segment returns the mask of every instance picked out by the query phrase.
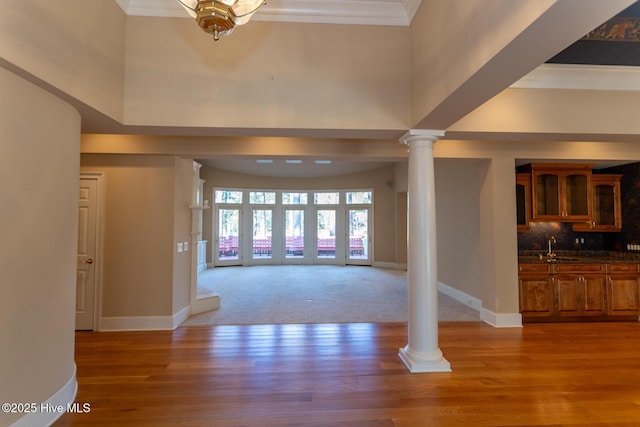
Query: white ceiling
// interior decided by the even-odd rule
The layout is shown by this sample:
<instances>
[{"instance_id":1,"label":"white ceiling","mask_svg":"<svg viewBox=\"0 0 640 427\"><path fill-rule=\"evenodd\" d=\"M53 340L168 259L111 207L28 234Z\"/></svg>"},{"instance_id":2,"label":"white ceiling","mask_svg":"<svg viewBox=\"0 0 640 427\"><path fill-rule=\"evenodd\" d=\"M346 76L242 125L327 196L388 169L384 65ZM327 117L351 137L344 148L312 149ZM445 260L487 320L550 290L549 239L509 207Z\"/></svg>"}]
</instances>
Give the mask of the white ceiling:
<instances>
[{"instance_id":1,"label":"white ceiling","mask_svg":"<svg viewBox=\"0 0 640 427\"><path fill-rule=\"evenodd\" d=\"M253 20L289 22L376 25L408 26L423 0L273 0L267 0L267 4L254 15ZM176 0L115 0L118 4L128 15L139 16L174 17L189 17L185 11Z\"/></svg>"}]
</instances>

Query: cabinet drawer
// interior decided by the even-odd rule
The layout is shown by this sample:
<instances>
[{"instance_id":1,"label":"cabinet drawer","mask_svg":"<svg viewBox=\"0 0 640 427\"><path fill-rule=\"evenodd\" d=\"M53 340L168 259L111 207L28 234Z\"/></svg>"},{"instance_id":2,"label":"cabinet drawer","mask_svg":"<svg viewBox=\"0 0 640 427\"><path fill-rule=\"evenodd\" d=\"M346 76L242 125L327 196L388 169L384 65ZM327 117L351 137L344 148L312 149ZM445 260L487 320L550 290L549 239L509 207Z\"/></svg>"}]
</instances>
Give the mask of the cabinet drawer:
<instances>
[{"instance_id":1,"label":"cabinet drawer","mask_svg":"<svg viewBox=\"0 0 640 427\"><path fill-rule=\"evenodd\" d=\"M599 273L605 271L605 264L601 264L554 264L553 266L554 272L566 272L589 273Z\"/></svg>"},{"instance_id":2,"label":"cabinet drawer","mask_svg":"<svg viewBox=\"0 0 640 427\"><path fill-rule=\"evenodd\" d=\"M632 263L611 263L613 264L608 264L607 267L609 272L638 272L638 264Z\"/></svg>"},{"instance_id":3,"label":"cabinet drawer","mask_svg":"<svg viewBox=\"0 0 640 427\"><path fill-rule=\"evenodd\" d=\"M541 264L519 264L519 272L526 272L545 273L549 273L550 271L550 265L548 264L543 264L539 263Z\"/></svg>"}]
</instances>

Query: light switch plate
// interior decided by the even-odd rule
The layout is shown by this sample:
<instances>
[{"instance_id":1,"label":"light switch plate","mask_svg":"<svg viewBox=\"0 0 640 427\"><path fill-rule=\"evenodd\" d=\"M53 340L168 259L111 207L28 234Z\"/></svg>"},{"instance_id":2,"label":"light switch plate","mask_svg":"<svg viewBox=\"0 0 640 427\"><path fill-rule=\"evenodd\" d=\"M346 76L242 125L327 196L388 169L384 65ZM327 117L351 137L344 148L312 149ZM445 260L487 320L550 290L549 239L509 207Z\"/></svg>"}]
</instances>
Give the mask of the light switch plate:
<instances>
[{"instance_id":1,"label":"light switch plate","mask_svg":"<svg viewBox=\"0 0 640 427\"><path fill-rule=\"evenodd\" d=\"M183 252L183 243L178 243L177 246L177 252L179 253Z\"/></svg>"},{"instance_id":2,"label":"light switch plate","mask_svg":"<svg viewBox=\"0 0 640 427\"><path fill-rule=\"evenodd\" d=\"M185 252L189 250L189 244L188 242L184 242L183 245L183 249Z\"/></svg>"}]
</instances>

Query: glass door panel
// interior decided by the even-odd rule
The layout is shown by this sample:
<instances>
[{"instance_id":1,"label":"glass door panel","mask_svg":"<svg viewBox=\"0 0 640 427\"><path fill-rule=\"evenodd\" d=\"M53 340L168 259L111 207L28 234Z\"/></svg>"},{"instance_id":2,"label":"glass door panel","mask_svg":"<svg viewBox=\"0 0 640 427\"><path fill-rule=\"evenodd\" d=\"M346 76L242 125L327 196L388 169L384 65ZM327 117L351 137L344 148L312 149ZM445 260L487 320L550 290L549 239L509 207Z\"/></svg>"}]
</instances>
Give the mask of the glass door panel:
<instances>
[{"instance_id":1,"label":"glass door panel","mask_svg":"<svg viewBox=\"0 0 640 427\"><path fill-rule=\"evenodd\" d=\"M253 209L252 228L253 228L252 239L252 259L272 259L272 227L273 209Z\"/></svg>"},{"instance_id":2,"label":"glass door panel","mask_svg":"<svg viewBox=\"0 0 640 427\"><path fill-rule=\"evenodd\" d=\"M241 259L240 216L241 208L231 208L226 207L217 209L217 235L215 252L217 265L224 265L241 264Z\"/></svg>"},{"instance_id":3,"label":"glass door panel","mask_svg":"<svg viewBox=\"0 0 640 427\"><path fill-rule=\"evenodd\" d=\"M537 214L543 216L560 216L559 191L559 185L558 176L553 174L542 174L535 177L536 178L537 200L535 201L537 205Z\"/></svg>"},{"instance_id":4,"label":"glass door panel","mask_svg":"<svg viewBox=\"0 0 640 427\"><path fill-rule=\"evenodd\" d=\"M605 225L616 226L615 190L613 185L596 185L594 193L594 218L597 225Z\"/></svg>"},{"instance_id":5,"label":"glass door panel","mask_svg":"<svg viewBox=\"0 0 640 427\"><path fill-rule=\"evenodd\" d=\"M304 258L304 230L305 226L304 219L304 210L300 209L285 209L285 257L289 259L294 258Z\"/></svg>"},{"instance_id":6,"label":"glass door panel","mask_svg":"<svg viewBox=\"0 0 640 427\"><path fill-rule=\"evenodd\" d=\"M571 174L566 176L565 182L566 200L566 208L568 216L578 215L585 216L589 214L588 203L589 190L588 185L588 178L583 174Z\"/></svg>"},{"instance_id":7,"label":"glass door panel","mask_svg":"<svg viewBox=\"0 0 640 427\"><path fill-rule=\"evenodd\" d=\"M316 257L320 259L336 259L336 209L317 209L316 224Z\"/></svg>"},{"instance_id":8,"label":"glass door panel","mask_svg":"<svg viewBox=\"0 0 640 427\"><path fill-rule=\"evenodd\" d=\"M347 249L348 259L353 260L369 260L369 208L361 208L359 209L348 209L348 245Z\"/></svg>"}]
</instances>

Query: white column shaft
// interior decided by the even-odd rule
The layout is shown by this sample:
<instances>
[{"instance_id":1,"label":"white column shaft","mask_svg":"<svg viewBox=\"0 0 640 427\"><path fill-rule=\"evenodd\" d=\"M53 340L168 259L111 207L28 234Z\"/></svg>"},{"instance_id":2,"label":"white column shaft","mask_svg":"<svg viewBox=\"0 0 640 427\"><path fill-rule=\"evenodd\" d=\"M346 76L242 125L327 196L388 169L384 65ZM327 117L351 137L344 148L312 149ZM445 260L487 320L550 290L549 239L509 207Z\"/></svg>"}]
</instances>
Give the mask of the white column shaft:
<instances>
[{"instance_id":1,"label":"white column shaft","mask_svg":"<svg viewBox=\"0 0 640 427\"><path fill-rule=\"evenodd\" d=\"M408 214L408 266L409 308L408 345L400 351L400 356L411 372L427 372L450 371L450 365L444 358L438 346L438 315L436 215L434 172L433 144L442 133L431 131L423 131L416 135L415 131L402 141L409 145Z\"/></svg>"}]
</instances>

